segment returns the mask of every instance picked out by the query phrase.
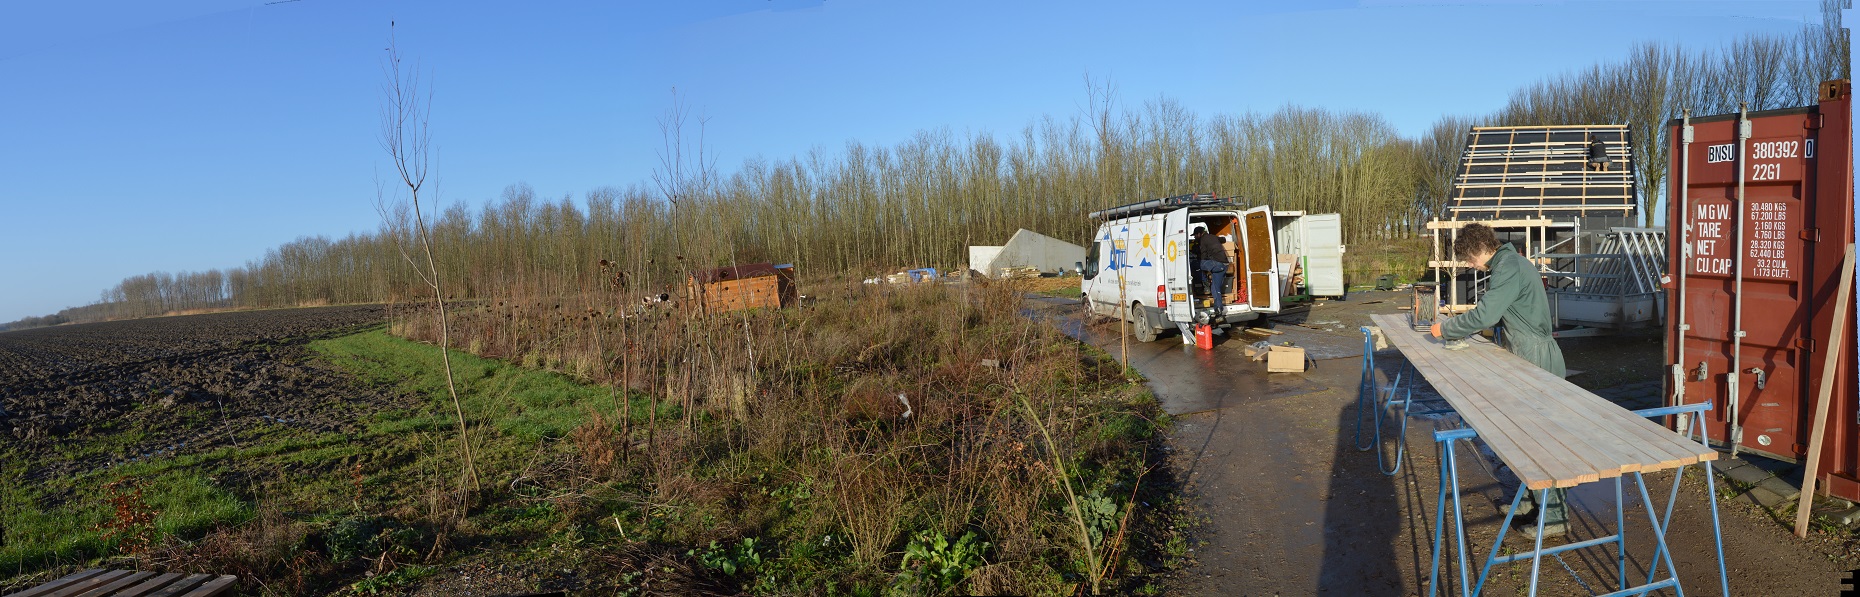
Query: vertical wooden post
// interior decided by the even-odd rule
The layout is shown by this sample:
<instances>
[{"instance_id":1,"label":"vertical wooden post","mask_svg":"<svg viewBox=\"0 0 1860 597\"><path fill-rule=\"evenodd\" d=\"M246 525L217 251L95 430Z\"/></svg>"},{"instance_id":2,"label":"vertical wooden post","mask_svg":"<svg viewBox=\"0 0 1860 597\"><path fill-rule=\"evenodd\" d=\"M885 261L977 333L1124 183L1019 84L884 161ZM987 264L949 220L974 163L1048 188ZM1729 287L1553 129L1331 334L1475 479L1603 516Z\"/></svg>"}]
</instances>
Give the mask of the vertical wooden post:
<instances>
[{"instance_id":1,"label":"vertical wooden post","mask_svg":"<svg viewBox=\"0 0 1860 597\"><path fill-rule=\"evenodd\" d=\"M1803 483L1798 501L1794 532L1797 537L1805 538L1814 494L1822 445L1824 439L1829 407L1838 362L1847 339L1843 332L1846 324L1846 315L1850 299L1854 275L1855 246L1851 242L1846 249L1837 296L1834 303L1835 311L1830 327L1828 346L1824 352L1821 383L1813 416Z\"/></svg>"}]
</instances>

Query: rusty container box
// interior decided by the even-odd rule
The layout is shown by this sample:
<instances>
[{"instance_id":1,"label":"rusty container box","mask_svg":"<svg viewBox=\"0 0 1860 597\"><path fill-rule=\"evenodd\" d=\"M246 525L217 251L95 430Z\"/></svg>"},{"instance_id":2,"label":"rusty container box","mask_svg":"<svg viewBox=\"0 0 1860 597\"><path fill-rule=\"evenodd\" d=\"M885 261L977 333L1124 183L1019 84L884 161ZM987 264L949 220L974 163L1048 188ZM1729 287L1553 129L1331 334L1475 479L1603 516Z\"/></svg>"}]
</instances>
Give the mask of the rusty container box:
<instances>
[{"instance_id":1,"label":"rusty container box","mask_svg":"<svg viewBox=\"0 0 1860 597\"><path fill-rule=\"evenodd\" d=\"M1823 83L1818 104L1806 107L1692 118L1690 140L1680 119L1669 123L1668 230L1669 267L1666 344L1668 403L1712 401L1715 409L1702 420L1713 443L1790 461L1804 460L1816 398L1824 384L1832 384L1833 395L1820 464L1821 488L1849 500L1860 500L1860 411L1855 396L1855 334L1851 315L1844 330L1829 330L1836 309L1854 309L1854 303L1834 304L1846 245L1854 240L1850 89L1847 80ZM1827 352L1842 342L1836 373L1827 380L1821 375Z\"/></svg>"}]
</instances>

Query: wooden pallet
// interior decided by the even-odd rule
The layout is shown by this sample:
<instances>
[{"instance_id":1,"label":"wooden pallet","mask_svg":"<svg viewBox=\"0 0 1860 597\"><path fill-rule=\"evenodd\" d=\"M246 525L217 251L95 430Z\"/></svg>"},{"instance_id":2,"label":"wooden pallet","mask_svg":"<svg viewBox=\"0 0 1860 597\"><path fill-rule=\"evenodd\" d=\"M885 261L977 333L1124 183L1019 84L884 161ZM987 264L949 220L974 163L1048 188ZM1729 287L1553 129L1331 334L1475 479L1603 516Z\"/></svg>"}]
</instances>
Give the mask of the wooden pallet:
<instances>
[{"instance_id":1,"label":"wooden pallet","mask_svg":"<svg viewBox=\"0 0 1860 597\"><path fill-rule=\"evenodd\" d=\"M1583 389L1491 343L1476 339L1468 349L1449 352L1439 340L1409 327L1403 314L1371 315L1372 322L1493 451L1532 490L1576 485L1633 472L1653 472L1715 459L1718 453Z\"/></svg>"},{"instance_id":2,"label":"wooden pallet","mask_svg":"<svg viewBox=\"0 0 1860 597\"><path fill-rule=\"evenodd\" d=\"M4 597L168 597L208 597L230 593L237 581L237 576L224 575L140 572L124 570L88 569L33 588L10 594Z\"/></svg>"}]
</instances>

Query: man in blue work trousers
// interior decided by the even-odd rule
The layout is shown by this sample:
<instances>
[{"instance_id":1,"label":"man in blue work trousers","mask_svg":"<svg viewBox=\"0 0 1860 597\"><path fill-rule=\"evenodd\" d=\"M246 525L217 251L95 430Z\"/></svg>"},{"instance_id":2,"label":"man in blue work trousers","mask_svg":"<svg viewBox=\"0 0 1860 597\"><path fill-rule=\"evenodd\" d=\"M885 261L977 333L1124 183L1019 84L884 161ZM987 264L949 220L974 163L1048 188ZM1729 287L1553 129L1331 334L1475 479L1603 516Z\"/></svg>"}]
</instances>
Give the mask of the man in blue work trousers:
<instances>
[{"instance_id":1,"label":"man in blue work trousers","mask_svg":"<svg viewBox=\"0 0 1860 597\"><path fill-rule=\"evenodd\" d=\"M1199 259L1199 269L1205 273L1208 281L1208 288L1212 295L1212 303L1216 320L1219 321L1224 313L1224 292L1227 282L1226 276L1229 260L1221 236L1210 233L1206 228L1197 229L1196 244L1196 252Z\"/></svg>"},{"instance_id":2,"label":"man in blue work trousers","mask_svg":"<svg viewBox=\"0 0 1860 597\"><path fill-rule=\"evenodd\" d=\"M1554 325L1541 277L1531 262L1517 253L1509 243L1500 243L1491 227L1480 224L1470 224L1461 230L1453 244L1456 256L1476 269L1490 273L1486 290L1473 309L1465 314L1432 324L1430 333L1437 338L1460 339L1502 323L1501 338L1506 349L1532 363L1561 377L1567 375L1561 351L1551 334ZM1545 536L1562 536L1567 529L1564 489L1551 489L1541 509ZM1526 517L1538 510L1534 494L1528 494L1520 508L1519 517ZM1525 526L1527 536L1535 536L1536 525Z\"/></svg>"}]
</instances>

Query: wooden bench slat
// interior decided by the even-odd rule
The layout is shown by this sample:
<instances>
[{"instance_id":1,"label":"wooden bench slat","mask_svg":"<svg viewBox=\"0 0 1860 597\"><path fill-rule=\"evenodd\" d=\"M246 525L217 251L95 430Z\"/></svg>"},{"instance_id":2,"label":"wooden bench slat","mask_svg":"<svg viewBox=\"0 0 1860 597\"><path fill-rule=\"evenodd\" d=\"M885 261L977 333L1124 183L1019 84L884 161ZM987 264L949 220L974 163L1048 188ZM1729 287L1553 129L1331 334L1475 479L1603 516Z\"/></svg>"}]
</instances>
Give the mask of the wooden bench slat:
<instances>
[{"instance_id":1,"label":"wooden bench slat","mask_svg":"<svg viewBox=\"0 0 1860 597\"><path fill-rule=\"evenodd\" d=\"M1466 351L1446 351L1442 343L1410 327L1406 315L1372 315L1371 320L1383 330L1383 334L1436 389L1530 489L1572 486L1630 472L1650 472L1715 459L1716 452L1605 400L1486 341L1474 341Z\"/></svg>"},{"instance_id":2,"label":"wooden bench slat","mask_svg":"<svg viewBox=\"0 0 1860 597\"><path fill-rule=\"evenodd\" d=\"M1539 445L1535 435L1522 433L1513 434L1508 431L1518 430L1516 422L1500 415L1500 411L1472 400L1460 400L1453 406L1473 429L1493 429L1486 443L1503 456L1514 472L1526 479L1540 479L1555 476L1550 469L1555 463L1547 458L1539 462L1537 456L1547 454L1548 450ZM1438 390L1444 387L1443 397L1452 394L1476 397L1481 394L1454 371L1439 368L1438 356L1411 346L1404 346L1405 342L1397 345L1416 367L1417 374L1424 369L1437 372L1432 381ZM1523 438L1529 445L1519 446L1515 438ZM1501 428L1508 433L1497 433Z\"/></svg>"},{"instance_id":3,"label":"wooden bench slat","mask_svg":"<svg viewBox=\"0 0 1860 597\"><path fill-rule=\"evenodd\" d=\"M1610 431L1610 426L1595 424L1608 415L1579 407L1570 400L1571 396L1553 384L1526 386L1539 393L1537 397L1518 399L1514 408L1521 407L1541 416L1542 430L1559 438L1561 443L1604 476L1613 476L1640 469L1640 462L1650 456ZM1467 367L1498 379L1508 373L1507 364L1489 354L1503 349L1489 344L1480 348L1479 353L1468 359ZM1516 392L1516 387L1503 389Z\"/></svg>"},{"instance_id":4,"label":"wooden bench slat","mask_svg":"<svg viewBox=\"0 0 1860 597\"><path fill-rule=\"evenodd\" d=\"M237 577L230 575L221 575L196 589L186 597L214 597L232 590L237 582Z\"/></svg>"},{"instance_id":5,"label":"wooden bench slat","mask_svg":"<svg viewBox=\"0 0 1860 597\"><path fill-rule=\"evenodd\" d=\"M54 591L102 574L109 571L102 569L86 569L49 582L44 584L21 591L9 594L5 597L40 597L49 595Z\"/></svg>"},{"instance_id":6,"label":"wooden bench slat","mask_svg":"<svg viewBox=\"0 0 1860 597\"><path fill-rule=\"evenodd\" d=\"M80 594L76 597L104 597L116 594L118 590L135 584L156 574L152 572L142 571L123 576L113 581Z\"/></svg>"},{"instance_id":7,"label":"wooden bench slat","mask_svg":"<svg viewBox=\"0 0 1860 597\"><path fill-rule=\"evenodd\" d=\"M105 570L99 574L93 575L73 583L67 584L45 594L48 597L66 597L78 595L100 585L105 584L121 577L131 574L131 571L119 570Z\"/></svg>"},{"instance_id":8,"label":"wooden bench slat","mask_svg":"<svg viewBox=\"0 0 1860 597\"><path fill-rule=\"evenodd\" d=\"M1523 433L1517 422L1504 415L1501 410L1481 404L1472 404L1467 400L1460 400L1454 406L1464 420L1476 430L1485 429L1480 436L1521 479L1531 483L1575 474L1550 457L1551 448L1542 445L1539 434ZM1453 372L1440 368L1437 355L1409 346L1404 351L1419 373L1424 369L1439 370L1439 374L1429 380L1438 384L1436 389L1446 386L1448 392L1442 392L1443 398L1452 395L1479 396L1480 392L1467 381Z\"/></svg>"},{"instance_id":9,"label":"wooden bench slat","mask_svg":"<svg viewBox=\"0 0 1860 597\"><path fill-rule=\"evenodd\" d=\"M1712 459L1716 453L1698 443L1677 434L1644 417L1640 416L1539 368L1532 368L1521 373L1536 383L1552 384L1565 388L1567 407L1584 409L1600 420L1605 419L1611 424L1597 426L1628 442L1646 456L1642 462L1648 464L1643 470L1661 470Z\"/></svg>"},{"instance_id":10,"label":"wooden bench slat","mask_svg":"<svg viewBox=\"0 0 1860 597\"><path fill-rule=\"evenodd\" d=\"M1542 415L1538 431L1557 436L1572 457L1594 467L1596 474L1610 476L1644 467L1640 462L1652 460L1660 453L1657 448L1652 451L1634 446L1635 442L1610 442L1608 438L1619 437L1617 426L1624 424L1647 425L1631 413L1604 401L1488 343L1476 342L1474 348L1460 353L1467 356L1456 359L1456 364L1469 369L1483 367L1490 380L1497 381L1509 377L1536 377L1536 380L1511 380L1512 386L1488 386L1485 396L1498 396L1507 398L1490 407L1511 411L1531 411ZM1540 397L1527 399L1517 387L1531 387ZM1595 402L1583 403L1575 399L1586 396ZM1578 481L1594 480L1598 476L1586 475ZM1605 408L1592 408L1598 404Z\"/></svg>"},{"instance_id":11,"label":"wooden bench slat","mask_svg":"<svg viewBox=\"0 0 1860 597\"><path fill-rule=\"evenodd\" d=\"M1514 472L1532 489L1570 485L1600 478L1599 473L1589 463L1570 457L1570 449L1564 442L1565 438L1558 434L1559 429L1541 416L1536 416L1515 404L1508 404L1502 401L1490 402L1478 399L1497 395L1500 390L1489 385L1491 380L1461 374L1461 378L1479 379L1481 383L1474 384L1463 389L1468 409L1494 421L1504 421L1504 425L1493 427L1503 439L1524 450L1525 454L1507 453L1498 446L1492 447L1508 465L1522 458L1533 459L1545 473L1537 476L1512 465ZM1514 394L1518 389L1506 387L1501 391ZM1440 359L1443 355L1433 354L1429 358ZM1477 421L1469 421L1478 430ZM1437 367L1445 361L1436 361Z\"/></svg>"},{"instance_id":12,"label":"wooden bench slat","mask_svg":"<svg viewBox=\"0 0 1860 597\"><path fill-rule=\"evenodd\" d=\"M173 573L157 574L151 571L89 569L19 592L9 594L4 597L212 597L227 593L235 588L238 578L231 575L191 574Z\"/></svg>"},{"instance_id":13,"label":"wooden bench slat","mask_svg":"<svg viewBox=\"0 0 1860 597\"><path fill-rule=\"evenodd\" d=\"M186 575L179 573L166 573L145 580L141 583L126 589L116 597L141 597L165 588L174 583L183 579Z\"/></svg>"},{"instance_id":14,"label":"wooden bench slat","mask_svg":"<svg viewBox=\"0 0 1860 597\"><path fill-rule=\"evenodd\" d=\"M191 595L194 590L209 581L215 578L212 574L190 574L168 586L155 592L147 594L146 597L181 597L185 595Z\"/></svg>"}]
</instances>

